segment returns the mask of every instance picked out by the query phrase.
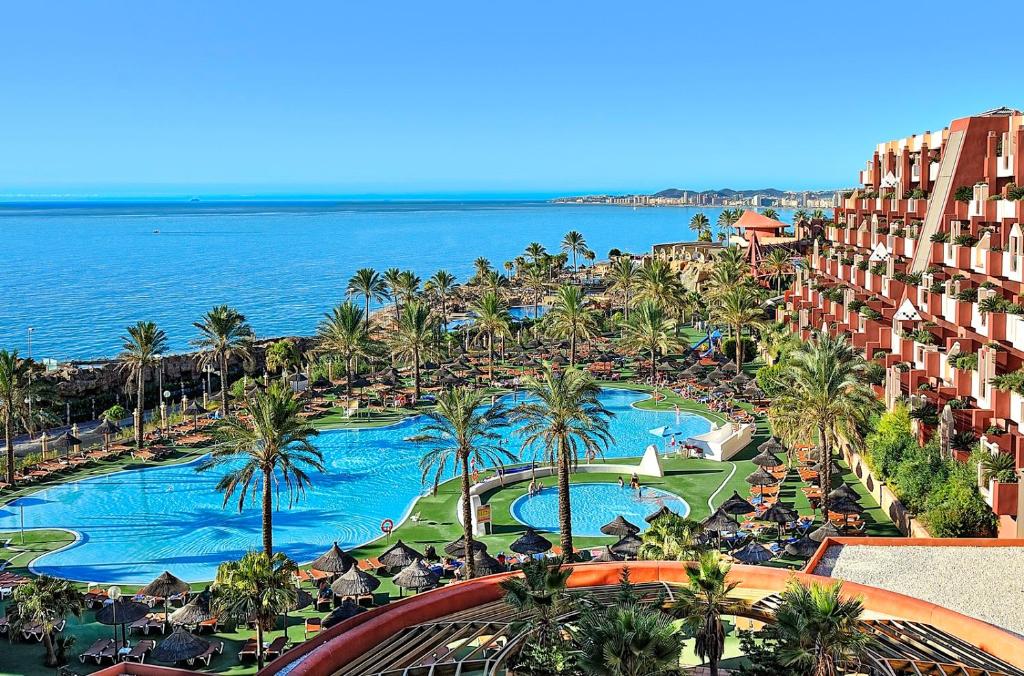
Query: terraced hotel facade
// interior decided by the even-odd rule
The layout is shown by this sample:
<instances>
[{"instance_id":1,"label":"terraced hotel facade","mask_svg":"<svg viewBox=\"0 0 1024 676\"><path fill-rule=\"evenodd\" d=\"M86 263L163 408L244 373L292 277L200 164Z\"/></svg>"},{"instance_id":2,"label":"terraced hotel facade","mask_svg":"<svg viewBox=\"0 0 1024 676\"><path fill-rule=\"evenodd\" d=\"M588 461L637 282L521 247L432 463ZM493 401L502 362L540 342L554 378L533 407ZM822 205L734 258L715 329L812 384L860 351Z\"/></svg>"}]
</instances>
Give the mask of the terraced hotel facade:
<instances>
[{"instance_id":1,"label":"terraced hotel facade","mask_svg":"<svg viewBox=\"0 0 1024 676\"><path fill-rule=\"evenodd\" d=\"M910 398L911 407L926 410L914 423L921 441L938 434L943 452L965 461L976 444L964 442L972 431L986 452L1012 455L1017 476L1024 465L1024 374L1013 376L1024 367L1024 210L1024 180L1024 113L1002 108L952 121L948 127L879 144L858 177L861 187L845 197L835 212L835 225L825 228L825 244L813 247L808 270L800 270L786 300L789 322L806 340L814 330L847 333L868 358L885 365L885 380L875 388L889 407L901 396ZM1016 482L984 481L979 469L979 488L999 519L1000 537L1024 537L1024 500Z\"/></svg>"}]
</instances>

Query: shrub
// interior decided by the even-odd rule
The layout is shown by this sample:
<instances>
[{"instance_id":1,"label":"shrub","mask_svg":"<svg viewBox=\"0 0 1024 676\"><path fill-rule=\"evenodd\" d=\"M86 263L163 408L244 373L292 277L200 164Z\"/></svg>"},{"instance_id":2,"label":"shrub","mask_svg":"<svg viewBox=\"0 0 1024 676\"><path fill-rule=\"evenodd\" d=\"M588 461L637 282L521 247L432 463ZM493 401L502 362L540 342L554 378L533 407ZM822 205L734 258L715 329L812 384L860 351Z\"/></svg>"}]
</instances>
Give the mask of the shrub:
<instances>
[{"instance_id":1,"label":"shrub","mask_svg":"<svg viewBox=\"0 0 1024 676\"><path fill-rule=\"evenodd\" d=\"M862 261L857 262L856 266L858 270L865 271L867 271L869 266L868 261L864 260L860 260Z\"/></svg>"},{"instance_id":2,"label":"shrub","mask_svg":"<svg viewBox=\"0 0 1024 676\"><path fill-rule=\"evenodd\" d=\"M968 289L964 289L956 294L956 299L963 302L976 302L978 295L978 290L975 288L970 288Z\"/></svg>"},{"instance_id":3,"label":"shrub","mask_svg":"<svg viewBox=\"0 0 1024 676\"><path fill-rule=\"evenodd\" d=\"M909 449L918 447L911 431L911 422L907 406L897 403L892 410L883 414L879 419L874 432L866 438L865 443L867 461L875 473L884 480L890 479Z\"/></svg>"},{"instance_id":4,"label":"shrub","mask_svg":"<svg viewBox=\"0 0 1024 676\"><path fill-rule=\"evenodd\" d=\"M907 508L916 513L923 513L927 507L928 497L934 486L944 482L949 470L948 466L940 460L934 442L923 448L914 443L905 449L902 457L898 463L893 474L892 481L901 500Z\"/></svg>"},{"instance_id":5,"label":"shrub","mask_svg":"<svg viewBox=\"0 0 1024 676\"><path fill-rule=\"evenodd\" d=\"M978 355L975 353L968 353L955 356L950 362L953 367L959 370L966 371L973 371L978 369Z\"/></svg>"},{"instance_id":6,"label":"shrub","mask_svg":"<svg viewBox=\"0 0 1024 676\"><path fill-rule=\"evenodd\" d=\"M872 385L881 385L884 383L886 370L882 364L874 361L869 361L865 368L864 378L866 382Z\"/></svg>"},{"instance_id":7,"label":"shrub","mask_svg":"<svg viewBox=\"0 0 1024 676\"><path fill-rule=\"evenodd\" d=\"M930 241L936 243L945 243L949 241L949 232L945 231L940 231L930 236Z\"/></svg>"},{"instance_id":8,"label":"shrub","mask_svg":"<svg viewBox=\"0 0 1024 676\"><path fill-rule=\"evenodd\" d=\"M119 422L129 416L128 412L123 405L117 404L107 409L102 413L101 417L112 422Z\"/></svg>"},{"instance_id":9,"label":"shrub","mask_svg":"<svg viewBox=\"0 0 1024 676\"><path fill-rule=\"evenodd\" d=\"M865 307L860 310L861 316L867 319L876 320L881 319L882 316L880 312L870 307Z\"/></svg>"},{"instance_id":10,"label":"shrub","mask_svg":"<svg viewBox=\"0 0 1024 676\"><path fill-rule=\"evenodd\" d=\"M854 299L847 306L850 312L855 313L859 312L865 306L865 302L861 300Z\"/></svg>"},{"instance_id":11,"label":"shrub","mask_svg":"<svg viewBox=\"0 0 1024 676\"><path fill-rule=\"evenodd\" d=\"M755 342L752 338L743 336L743 354L744 364L751 361L757 356L757 351ZM727 358L734 361L736 357L736 341L734 336L723 340L722 349Z\"/></svg>"},{"instance_id":12,"label":"shrub","mask_svg":"<svg viewBox=\"0 0 1024 676\"><path fill-rule=\"evenodd\" d=\"M765 366L758 370L755 378L758 385L764 392L768 398L774 398L783 391L784 387L782 381L782 377L785 370L785 365L781 363L777 363L769 366Z\"/></svg>"},{"instance_id":13,"label":"shrub","mask_svg":"<svg viewBox=\"0 0 1024 676\"><path fill-rule=\"evenodd\" d=\"M973 198L974 191L972 187L968 186L959 186L954 193L954 199L959 202L970 202Z\"/></svg>"},{"instance_id":14,"label":"shrub","mask_svg":"<svg viewBox=\"0 0 1024 676\"><path fill-rule=\"evenodd\" d=\"M1024 186L1018 186L1012 183L1007 186L1007 195L1008 199L1013 200L1024 200Z\"/></svg>"},{"instance_id":15,"label":"shrub","mask_svg":"<svg viewBox=\"0 0 1024 676\"><path fill-rule=\"evenodd\" d=\"M933 536L945 538L992 535L995 529L995 517L979 493L972 472L971 464L954 463L945 463L947 474L943 481L937 484L927 500L927 507L923 517Z\"/></svg>"},{"instance_id":16,"label":"shrub","mask_svg":"<svg viewBox=\"0 0 1024 676\"><path fill-rule=\"evenodd\" d=\"M979 240L969 233L962 233L954 238L953 243L960 246L971 247L975 246Z\"/></svg>"}]
</instances>

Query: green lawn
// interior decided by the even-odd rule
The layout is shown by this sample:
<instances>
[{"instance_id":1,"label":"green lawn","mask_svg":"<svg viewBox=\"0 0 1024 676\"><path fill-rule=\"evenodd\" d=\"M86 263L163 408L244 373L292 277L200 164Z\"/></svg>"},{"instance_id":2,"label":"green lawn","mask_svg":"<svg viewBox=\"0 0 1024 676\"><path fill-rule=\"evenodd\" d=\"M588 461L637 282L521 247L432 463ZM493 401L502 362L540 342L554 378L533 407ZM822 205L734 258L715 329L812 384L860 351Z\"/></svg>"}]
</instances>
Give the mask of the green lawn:
<instances>
[{"instance_id":1,"label":"green lawn","mask_svg":"<svg viewBox=\"0 0 1024 676\"><path fill-rule=\"evenodd\" d=\"M705 518L710 512L708 501L716 507L736 490L743 496L749 493L744 478L756 469L750 460L756 452L756 446L768 437L767 423L761 420L753 443L731 462L723 463L702 460L673 458L662 462L666 475L660 479L645 478L643 483L679 494L687 500L695 518ZM419 520L408 520L397 528L390 542L400 538L419 550L431 543L440 552L444 545L462 534L455 513L459 484L453 480L440 485L437 496L422 497L412 510ZM482 498L493 507L493 533L482 538L491 553L508 552L508 545L522 533L523 528L509 514L510 503L526 491L526 482L491 491ZM0 547L0 557L10 561L10 571L25 572L28 563L41 554L63 546L72 540L70 535L60 531L27 532L24 547L18 533L0 534L0 543L10 540L10 544ZM42 668L42 645L14 641L0 650L0 674L52 675L52 670ZM897 530L844 466L842 475L835 478L851 484L864 498L862 504L869 507L864 516L870 535L900 535ZM240 644L252 632L224 632L216 637L226 642L225 653L214 660L210 670L230 674L254 673L254 665L238 665L236 653ZM97 638L107 636L111 629L91 621L93 613L87 612L82 623L71 620L66 631L77 638L71 653L76 656ZM676 404L683 410L695 412L720 422L722 418L699 404L667 392L663 401L643 400L638 407L669 410ZM800 479L794 472L783 486L780 494L783 501L792 504L802 513L809 514L811 508L799 488ZM289 617L288 635L295 642L303 640L303 621L305 617L324 615L310 609ZM353 551L357 558L375 557L389 545L388 541L380 540ZM129 460L109 463L81 472L81 476L140 465ZM378 603L385 603L399 592L386 576L377 594ZM613 543L615 538L575 538L575 545L580 548ZM585 480L615 482L618 474L585 474ZM75 659L73 666L76 672L86 673L95 670L94 666L81 664ZM776 560L773 565L800 566L802 561ZM194 456L196 451L179 452L173 462ZM364 424L388 424L380 418L358 421ZM650 388L617 383L613 386L642 390ZM543 485L553 485L554 477L540 479ZM328 416L316 422L332 424L332 418ZM550 535L548 539L557 540L557 535Z\"/></svg>"}]
</instances>

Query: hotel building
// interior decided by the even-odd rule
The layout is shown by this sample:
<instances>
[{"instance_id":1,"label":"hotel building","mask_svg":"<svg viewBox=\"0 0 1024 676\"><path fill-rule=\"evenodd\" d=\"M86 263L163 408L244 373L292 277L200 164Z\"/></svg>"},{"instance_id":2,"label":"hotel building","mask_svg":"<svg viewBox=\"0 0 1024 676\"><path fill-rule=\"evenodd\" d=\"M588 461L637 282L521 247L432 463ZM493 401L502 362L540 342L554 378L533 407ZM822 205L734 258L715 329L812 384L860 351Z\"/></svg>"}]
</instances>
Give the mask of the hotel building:
<instances>
[{"instance_id":1,"label":"hotel building","mask_svg":"<svg viewBox=\"0 0 1024 676\"><path fill-rule=\"evenodd\" d=\"M1012 455L1018 470L1024 466L1024 395L1010 387L993 385L992 379L1024 369L1024 116L1020 111L1003 108L952 121L948 127L878 144L858 178L861 187L844 197L835 211L835 226L825 228L825 244L813 247L809 270L800 272L786 299L787 319L804 338L819 330L849 334L854 345L885 368L885 379L876 389L889 407L901 396L920 412L914 426L922 442L937 434L943 453L965 461L980 440L986 452ZM979 488L999 519L1000 537L1024 537L1024 499L1016 483L984 482L979 471Z\"/></svg>"}]
</instances>

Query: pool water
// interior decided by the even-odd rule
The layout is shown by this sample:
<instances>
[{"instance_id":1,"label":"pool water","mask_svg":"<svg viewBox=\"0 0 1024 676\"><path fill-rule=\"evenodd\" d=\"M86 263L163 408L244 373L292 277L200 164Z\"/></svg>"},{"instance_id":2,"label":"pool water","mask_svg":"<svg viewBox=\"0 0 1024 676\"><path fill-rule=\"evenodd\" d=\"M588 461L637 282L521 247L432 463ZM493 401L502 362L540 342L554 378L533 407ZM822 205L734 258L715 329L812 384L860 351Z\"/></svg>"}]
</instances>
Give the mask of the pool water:
<instances>
[{"instance_id":1,"label":"pool water","mask_svg":"<svg viewBox=\"0 0 1024 676\"><path fill-rule=\"evenodd\" d=\"M600 528L620 515L643 531L650 525L643 519L665 506L684 517L689 513L689 505L679 496L656 488L644 487L639 493L628 485L629 477L623 477L627 484L621 488L615 483L577 483L570 486L572 533L576 536L602 537ZM512 516L519 522L547 532L559 532L558 503L558 492L556 487L548 487L533 496L524 495L514 501L510 508Z\"/></svg>"},{"instance_id":2,"label":"pool water","mask_svg":"<svg viewBox=\"0 0 1024 676\"><path fill-rule=\"evenodd\" d=\"M60 528L75 532L80 539L68 548L42 556L33 567L39 572L87 582L146 583L166 569L191 582L213 579L217 565L260 546L260 514L258 505L237 509L237 498L224 505L222 495L214 491L221 472L196 473L197 460L186 464L123 471L44 489L19 503L0 507L0 531L17 531L23 508L25 528ZM336 539L346 550L378 538L382 519L402 520L424 490L418 463L426 448L404 440L421 430L424 418L416 417L387 428L325 431L314 440L324 455L327 473L312 475L312 488L291 509L283 493L274 515L274 545L301 563L315 559ZM608 458L639 457L649 443L665 444L647 430L671 423L684 437L706 432L712 427L706 419L693 415L639 410L631 406L646 394L608 388L601 393L601 401L616 414L609 425L615 442L604 456ZM525 461L535 457L531 449L523 450L514 430L505 431L506 447Z\"/></svg>"}]
</instances>

